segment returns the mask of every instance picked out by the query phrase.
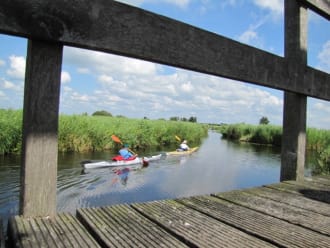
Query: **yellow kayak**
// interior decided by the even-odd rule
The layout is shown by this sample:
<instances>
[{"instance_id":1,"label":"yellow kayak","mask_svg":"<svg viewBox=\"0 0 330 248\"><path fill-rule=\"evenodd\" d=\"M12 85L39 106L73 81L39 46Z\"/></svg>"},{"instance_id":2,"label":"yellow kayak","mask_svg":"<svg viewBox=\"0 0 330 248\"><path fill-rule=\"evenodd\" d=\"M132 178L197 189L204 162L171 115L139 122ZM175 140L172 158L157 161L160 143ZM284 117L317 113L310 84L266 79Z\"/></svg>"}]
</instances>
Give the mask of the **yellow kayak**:
<instances>
[{"instance_id":1,"label":"yellow kayak","mask_svg":"<svg viewBox=\"0 0 330 248\"><path fill-rule=\"evenodd\" d=\"M200 147L195 147L191 148L187 151L181 151L177 150L175 151L167 152L166 155L185 155L190 154L196 151L198 151L196 150Z\"/></svg>"}]
</instances>

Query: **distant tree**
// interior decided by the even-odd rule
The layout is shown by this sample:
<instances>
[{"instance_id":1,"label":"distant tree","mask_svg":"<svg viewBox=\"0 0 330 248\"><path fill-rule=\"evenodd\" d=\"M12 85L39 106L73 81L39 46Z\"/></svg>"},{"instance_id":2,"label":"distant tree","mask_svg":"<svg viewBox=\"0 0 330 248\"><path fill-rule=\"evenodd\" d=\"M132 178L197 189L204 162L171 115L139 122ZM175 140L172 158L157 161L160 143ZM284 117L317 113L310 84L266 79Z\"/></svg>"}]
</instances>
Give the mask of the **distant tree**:
<instances>
[{"instance_id":1,"label":"distant tree","mask_svg":"<svg viewBox=\"0 0 330 248\"><path fill-rule=\"evenodd\" d=\"M268 118L263 116L259 121L259 124L264 125L270 124L269 123L269 122Z\"/></svg>"},{"instance_id":2,"label":"distant tree","mask_svg":"<svg viewBox=\"0 0 330 248\"><path fill-rule=\"evenodd\" d=\"M191 122L196 123L197 121L197 117L190 117L188 121Z\"/></svg>"},{"instance_id":3,"label":"distant tree","mask_svg":"<svg viewBox=\"0 0 330 248\"><path fill-rule=\"evenodd\" d=\"M170 120L173 121L178 121L179 119L179 117L170 117Z\"/></svg>"},{"instance_id":4,"label":"distant tree","mask_svg":"<svg viewBox=\"0 0 330 248\"><path fill-rule=\"evenodd\" d=\"M88 114L89 113L86 112L82 113L82 116L88 116Z\"/></svg>"},{"instance_id":5,"label":"distant tree","mask_svg":"<svg viewBox=\"0 0 330 248\"><path fill-rule=\"evenodd\" d=\"M143 119L148 120L148 116L147 118L145 115Z\"/></svg>"},{"instance_id":6,"label":"distant tree","mask_svg":"<svg viewBox=\"0 0 330 248\"><path fill-rule=\"evenodd\" d=\"M92 116L107 116L112 117L112 114L104 110L100 110L102 111L97 111L92 114Z\"/></svg>"},{"instance_id":7,"label":"distant tree","mask_svg":"<svg viewBox=\"0 0 330 248\"><path fill-rule=\"evenodd\" d=\"M188 121L186 117L182 117L181 120L182 121L186 122L187 121Z\"/></svg>"}]
</instances>

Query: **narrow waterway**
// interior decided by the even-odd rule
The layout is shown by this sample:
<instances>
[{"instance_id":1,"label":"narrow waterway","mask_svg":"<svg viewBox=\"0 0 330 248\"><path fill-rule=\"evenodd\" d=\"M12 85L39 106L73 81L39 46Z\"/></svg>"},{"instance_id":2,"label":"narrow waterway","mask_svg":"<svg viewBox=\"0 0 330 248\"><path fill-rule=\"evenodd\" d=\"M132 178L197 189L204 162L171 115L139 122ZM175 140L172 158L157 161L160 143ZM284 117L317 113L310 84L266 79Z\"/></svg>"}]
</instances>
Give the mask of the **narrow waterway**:
<instances>
[{"instance_id":1,"label":"narrow waterway","mask_svg":"<svg viewBox=\"0 0 330 248\"><path fill-rule=\"evenodd\" d=\"M134 166L119 168L108 168L83 170L79 162L88 159L109 159L114 155L107 152L90 153L79 154L81 153L59 154L58 179L58 192L57 207L59 212L70 212L74 213L77 208L99 206L173 198L219 192L279 182L280 164L280 150L269 147L247 144L238 144L221 139L219 133L209 132L209 136L205 139L197 152L187 156L167 156L163 155L161 160L150 163L148 167ZM0 157L0 215L6 228L8 216L18 214L19 180L20 162L17 156ZM152 154L165 153L165 151L156 151Z\"/></svg>"}]
</instances>

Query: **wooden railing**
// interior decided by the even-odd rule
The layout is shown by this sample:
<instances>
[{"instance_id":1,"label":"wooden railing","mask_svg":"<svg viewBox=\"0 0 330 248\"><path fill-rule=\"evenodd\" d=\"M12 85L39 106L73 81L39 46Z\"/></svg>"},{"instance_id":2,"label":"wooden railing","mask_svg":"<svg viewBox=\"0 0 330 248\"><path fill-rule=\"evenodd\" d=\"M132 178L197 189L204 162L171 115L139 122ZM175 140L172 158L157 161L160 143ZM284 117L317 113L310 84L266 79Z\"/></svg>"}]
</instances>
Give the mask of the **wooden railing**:
<instances>
[{"instance_id":1,"label":"wooden railing","mask_svg":"<svg viewBox=\"0 0 330 248\"><path fill-rule=\"evenodd\" d=\"M63 46L71 46L127 56L169 65L282 90L286 91L284 110L281 180L302 178L305 159L306 97L309 96L330 101L330 78L329 74L307 66L305 46L307 12L305 8L310 8L329 20L330 8L328 0L285 0L285 58L240 43L222 36L183 23L178 21L118 2L106 0L84 0L76 1L58 0L0 0L0 33L29 38L25 83L23 129L22 164L20 211L24 216L51 216L56 214L57 139L60 81Z\"/></svg>"}]
</instances>

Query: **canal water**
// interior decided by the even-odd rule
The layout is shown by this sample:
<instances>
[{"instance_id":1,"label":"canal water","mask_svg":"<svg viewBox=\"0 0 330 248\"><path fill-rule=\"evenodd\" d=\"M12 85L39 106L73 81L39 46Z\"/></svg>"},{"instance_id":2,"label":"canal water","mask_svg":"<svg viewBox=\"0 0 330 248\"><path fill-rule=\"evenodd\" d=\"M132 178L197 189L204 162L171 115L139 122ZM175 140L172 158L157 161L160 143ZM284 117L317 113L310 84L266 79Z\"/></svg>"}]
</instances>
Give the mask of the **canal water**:
<instances>
[{"instance_id":1,"label":"canal water","mask_svg":"<svg viewBox=\"0 0 330 248\"><path fill-rule=\"evenodd\" d=\"M145 155L163 154L161 160L150 163L148 167L134 166L119 168L107 168L83 170L79 161L90 159L109 159L114 155L108 152L88 153L60 153L58 163L57 208L59 212L68 212L75 213L76 208L90 207L165 199L221 192L279 182L280 164L280 150L275 148L248 144L238 144L222 139L220 134L210 131L208 137L203 141L199 150L191 155L183 156L166 156L164 151L155 151ZM8 217L18 214L20 156L5 156L0 158L0 216L3 220L3 226L6 228Z\"/></svg>"}]
</instances>

